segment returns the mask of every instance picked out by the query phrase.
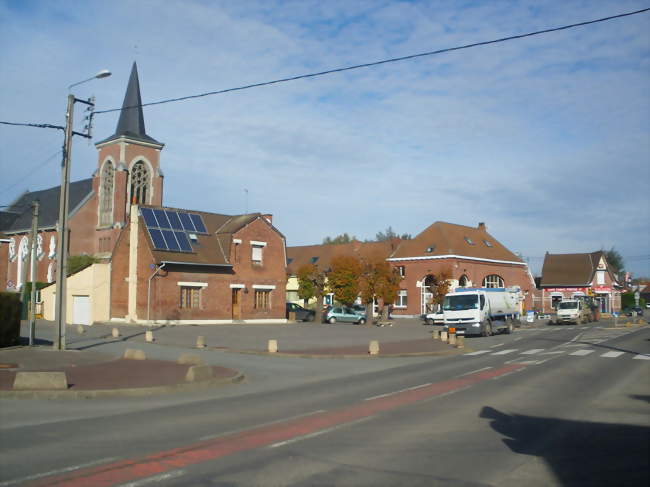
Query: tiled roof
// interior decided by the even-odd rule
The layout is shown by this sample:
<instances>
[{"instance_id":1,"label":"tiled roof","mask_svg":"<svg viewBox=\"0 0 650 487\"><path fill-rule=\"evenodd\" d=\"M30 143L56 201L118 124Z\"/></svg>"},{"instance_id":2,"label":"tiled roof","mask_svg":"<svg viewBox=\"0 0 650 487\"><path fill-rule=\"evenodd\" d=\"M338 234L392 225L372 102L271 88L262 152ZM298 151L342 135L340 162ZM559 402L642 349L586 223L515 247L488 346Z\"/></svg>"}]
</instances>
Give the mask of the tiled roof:
<instances>
[{"instance_id":1,"label":"tiled roof","mask_svg":"<svg viewBox=\"0 0 650 487\"><path fill-rule=\"evenodd\" d=\"M471 227L443 222L435 222L411 240L404 240L390 258L397 259L419 258L452 255L494 260L523 263L521 259L509 250L488 233L485 225L481 223L476 227Z\"/></svg>"},{"instance_id":2,"label":"tiled roof","mask_svg":"<svg viewBox=\"0 0 650 487\"><path fill-rule=\"evenodd\" d=\"M588 253L562 254L546 254L542 270L541 287L557 286L584 286L590 284L593 280L596 269L600 261L605 256L603 251Z\"/></svg>"},{"instance_id":3,"label":"tiled roof","mask_svg":"<svg viewBox=\"0 0 650 487\"><path fill-rule=\"evenodd\" d=\"M262 214L257 213L233 216L199 211L157 206L142 206L144 207L199 214L201 216L206 227L207 234L196 234L198 242L191 242L193 252L175 252L155 250L147 231L146 240L157 263L170 262L196 265L217 266L228 266L233 265L229 260L233 234L257 219L262 218ZM139 224L146 228L144 220L140 215Z\"/></svg>"},{"instance_id":4,"label":"tiled roof","mask_svg":"<svg viewBox=\"0 0 650 487\"><path fill-rule=\"evenodd\" d=\"M391 239L393 240L378 242L366 242L354 241L350 243L340 244L329 244L287 247L287 254L288 264L287 269L288 273L295 275L300 267L309 264L316 264L320 269L325 270L330 268L332 259L339 256L356 256L360 258L368 260L379 259L386 259L399 245L400 239Z\"/></svg>"},{"instance_id":5,"label":"tiled roof","mask_svg":"<svg viewBox=\"0 0 650 487\"><path fill-rule=\"evenodd\" d=\"M31 205L33 201L38 200L40 204L38 225L39 229L56 227L58 220L60 193L60 185L48 189L24 193L4 212L0 212L0 231L7 233L30 231L32 214ZM70 183L69 194L69 216L73 215L81 204L93 194L91 178Z\"/></svg>"}]
</instances>

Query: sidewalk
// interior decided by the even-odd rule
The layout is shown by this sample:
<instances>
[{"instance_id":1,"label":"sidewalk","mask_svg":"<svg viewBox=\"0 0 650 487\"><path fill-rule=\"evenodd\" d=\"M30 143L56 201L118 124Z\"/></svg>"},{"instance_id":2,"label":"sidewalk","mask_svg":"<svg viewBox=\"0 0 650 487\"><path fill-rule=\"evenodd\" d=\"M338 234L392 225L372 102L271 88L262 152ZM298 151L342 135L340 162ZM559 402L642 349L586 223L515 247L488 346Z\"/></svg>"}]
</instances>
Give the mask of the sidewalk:
<instances>
[{"instance_id":1,"label":"sidewalk","mask_svg":"<svg viewBox=\"0 0 650 487\"><path fill-rule=\"evenodd\" d=\"M458 354L464 351L430 337L434 327L425 326L418 320L395 320L392 327L361 326L357 325L300 323L266 325L146 326L123 324L96 324L83 328L80 334L77 326L69 325L66 330L66 351L58 351L51 349L55 328L52 322L40 321L36 324L36 347L20 346L0 350L0 397L50 397L103 397L109 395L137 395L172 392L195 387L221 385L244 380L240 371L212 365L212 379L187 384L186 378L190 365L166 360L135 360L105 353L106 344L121 344L131 349L143 349L151 346L185 350L189 354L201 356L201 350L260 355L271 357L350 358L371 358ZM16 373L26 371L65 372L69 389L59 391L13 390ZM369 343L373 340L379 341L379 355L369 355ZM268 340L277 340L278 353L268 353ZM196 342L200 335L207 345L204 349L196 349ZM154 341L146 344L145 334L148 330L152 332ZM23 342L28 331L24 324L22 330ZM120 332L117 338L112 333L114 327Z\"/></svg>"}]
</instances>

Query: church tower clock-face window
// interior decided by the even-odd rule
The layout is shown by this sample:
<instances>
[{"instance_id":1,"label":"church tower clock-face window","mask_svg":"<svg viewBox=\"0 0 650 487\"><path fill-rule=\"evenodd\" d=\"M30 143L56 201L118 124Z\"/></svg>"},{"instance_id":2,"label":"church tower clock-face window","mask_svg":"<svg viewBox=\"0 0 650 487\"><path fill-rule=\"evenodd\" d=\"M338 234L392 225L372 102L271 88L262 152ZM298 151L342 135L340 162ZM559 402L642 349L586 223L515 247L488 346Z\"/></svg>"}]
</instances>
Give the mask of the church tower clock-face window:
<instances>
[{"instance_id":1,"label":"church tower clock-face window","mask_svg":"<svg viewBox=\"0 0 650 487\"><path fill-rule=\"evenodd\" d=\"M101 174L101 193L100 208L100 226L104 226L111 225L113 221L113 197L115 169L111 161L107 161L105 164Z\"/></svg>"},{"instance_id":2,"label":"church tower clock-face window","mask_svg":"<svg viewBox=\"0 0 650 487\"><path fill-rule=\"evenodd\" d=\"M133 167L131 173L131 181L130 188L131 204L147 204L150 196L150 190L149 185L150 177L148 168L143 161L138 161Z\"/></svg>"}]
</instances>

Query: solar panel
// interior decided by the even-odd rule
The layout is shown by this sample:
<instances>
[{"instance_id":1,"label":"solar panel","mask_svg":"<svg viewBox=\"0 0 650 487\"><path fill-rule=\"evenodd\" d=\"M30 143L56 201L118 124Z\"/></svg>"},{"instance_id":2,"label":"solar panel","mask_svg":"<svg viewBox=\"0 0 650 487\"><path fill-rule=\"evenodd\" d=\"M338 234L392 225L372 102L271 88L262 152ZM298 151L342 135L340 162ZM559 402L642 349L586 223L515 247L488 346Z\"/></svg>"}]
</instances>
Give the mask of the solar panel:
<instances>
[{"instance_id":1,"label":"solar panel","mask_svg":"<svg viewBox=\"0 0 650 487\"><path fill-rule=\"evenodd\" d=\"M182 224L181 223L177 212L167 211L166 210L166 214L170 223L172 229L177 230L183 230Z\"/></svg>"},{"instance_id":2,"label":"solar panel","mask_svg":"<svg viewBox=\"0 0 650 487\"><path fill-rule=\"evenodd\" d=\"M195 232L196 230L188 214L184 213L178 213L179 216L184 230Z\"/></svg>"},{"instance_id":3,"label":"solar panel","mask_svg":"<svg viewBox=\"0 0 650 487\"><path fill-rule=\"evenodd\" d=\"M174 232L181 250L182 251L188 252L192 252L192 248L189 240L187 234L181 231Z\"/></svg>"},{"instance_id":4,"label":"solar panel","mask_svg":"<svg viewBox=\"0 0 650 487\"><path fill-rule=\"evenodd\" d=\"M161 228L171 228L171 226L167 217L165 213L166 212L162 210L154 209L153 211L155 215L158 222L158 227Z\"/></svg>"},{"instance_id":5,"label":"solar panel","mask_svg":"<svg viewBox=\"0 0 650 487\"><path fill-rule=\"evenodd\" d=\"M163 250L167 250L167 246L160 230L154 229L149 228L148 230L152 240L155 249Z\"/></svg>"},{"instance_id":6,"label":"solar panel","mask_svg":"<svg viewBox=\"0 0 650 487\"><path fill-rule=\"evenodd\" d=\"M161 230L163 236L167 245L167 249L174 251L180 251L180 246L179 246L173 231L169 230Z\"/></svg>"},{"instance_id":7,"label":"solar panel","mask_svg":"<svg viewBox=\"0 0 650 487\"><path fill-rule=\"evenodd\" d=\"M207 231L202 219L200 215L196 214L189 214L190 217L192 221L193 222L197 232L202 233L207 233Z\"/></svg>"},{"instance_id":8,"label":"solar panel","mask_svg":"<svg viewBox=\"0 0 650 487\"><path fill-rule=\"evenodd\" d=\"M141 208L141 213L144 219L146 224L149 228L153 227L157 227L158 225L152 210L148 208Z\"/></svg>"}]
</instances>

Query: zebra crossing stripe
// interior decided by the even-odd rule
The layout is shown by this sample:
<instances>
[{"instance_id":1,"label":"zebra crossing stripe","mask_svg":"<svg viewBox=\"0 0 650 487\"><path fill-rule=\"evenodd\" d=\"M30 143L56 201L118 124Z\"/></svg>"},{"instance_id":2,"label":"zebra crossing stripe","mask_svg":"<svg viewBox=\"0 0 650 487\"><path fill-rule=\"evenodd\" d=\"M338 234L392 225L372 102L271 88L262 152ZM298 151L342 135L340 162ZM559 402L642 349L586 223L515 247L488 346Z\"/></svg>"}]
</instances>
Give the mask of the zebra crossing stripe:
<instances>
[{"instance_id":1,"label":"zebra crossing stripe","mask_svg":"<svg viewBox=\"0 0 650 487\"><path fill-rule=\"evenodd\" d=\"M503 355L511 353L517 351L517 349L508 349L506 350L502 350L498 352L493 353L492 355Z\"/></svg>"},{"instance_id":2,"label":"zebra crossing stripe","mask_svg":"<svg viewBox=\"0 0 650 487\"><path fill-rule=\"evenodd\" d=\"M594 350L582 349L583 350L578 350L574 352L569 354L569 355L576 356L585 356L590 354L594 352Z\"/></svg>"},{"instance_id":3,"label":"zebra crossing stripe","mask_svg":"<svg viewBox=\"0 0 650 487\"><path fill-rule=\"evenodd\" d=\"M532 355L536 354L545 350L546 349L532 349L521 353L521 355Z\"/></svg>"},{"instance_id":4,"label":"zebra crossing stripe","mask_svg":"<svg viewBox=\"0 0 650 487\"><path fill-rule=\"evenodd\" d=\"M479 355L487 353L488 353L492 350L480 350L478 351L477 351L465 354L465 356L472 356Z\"/></svg>"},{"instance_id":5,"label":"zebra crossing stripe","mask_svg":"<svg viewBox=\"0 0 650 487\"><path fill-rule=\"evenodd\" d=\"M634 359L643 360L650 360L650 355L640 354L638 354L633 357Z\"/></svg>"},{"instance_id":6,"label":"zebra crossing stripe","mask_svg":"<svg viewBox=\"0 0 650 487\"><path fill-rule=\"evenodd\" d=\"M611 352L607 352L601 355L601 357L608 358L616 358L625 353L626 352L618 351L609 351Z\"/></svg>"}]
</instances>

